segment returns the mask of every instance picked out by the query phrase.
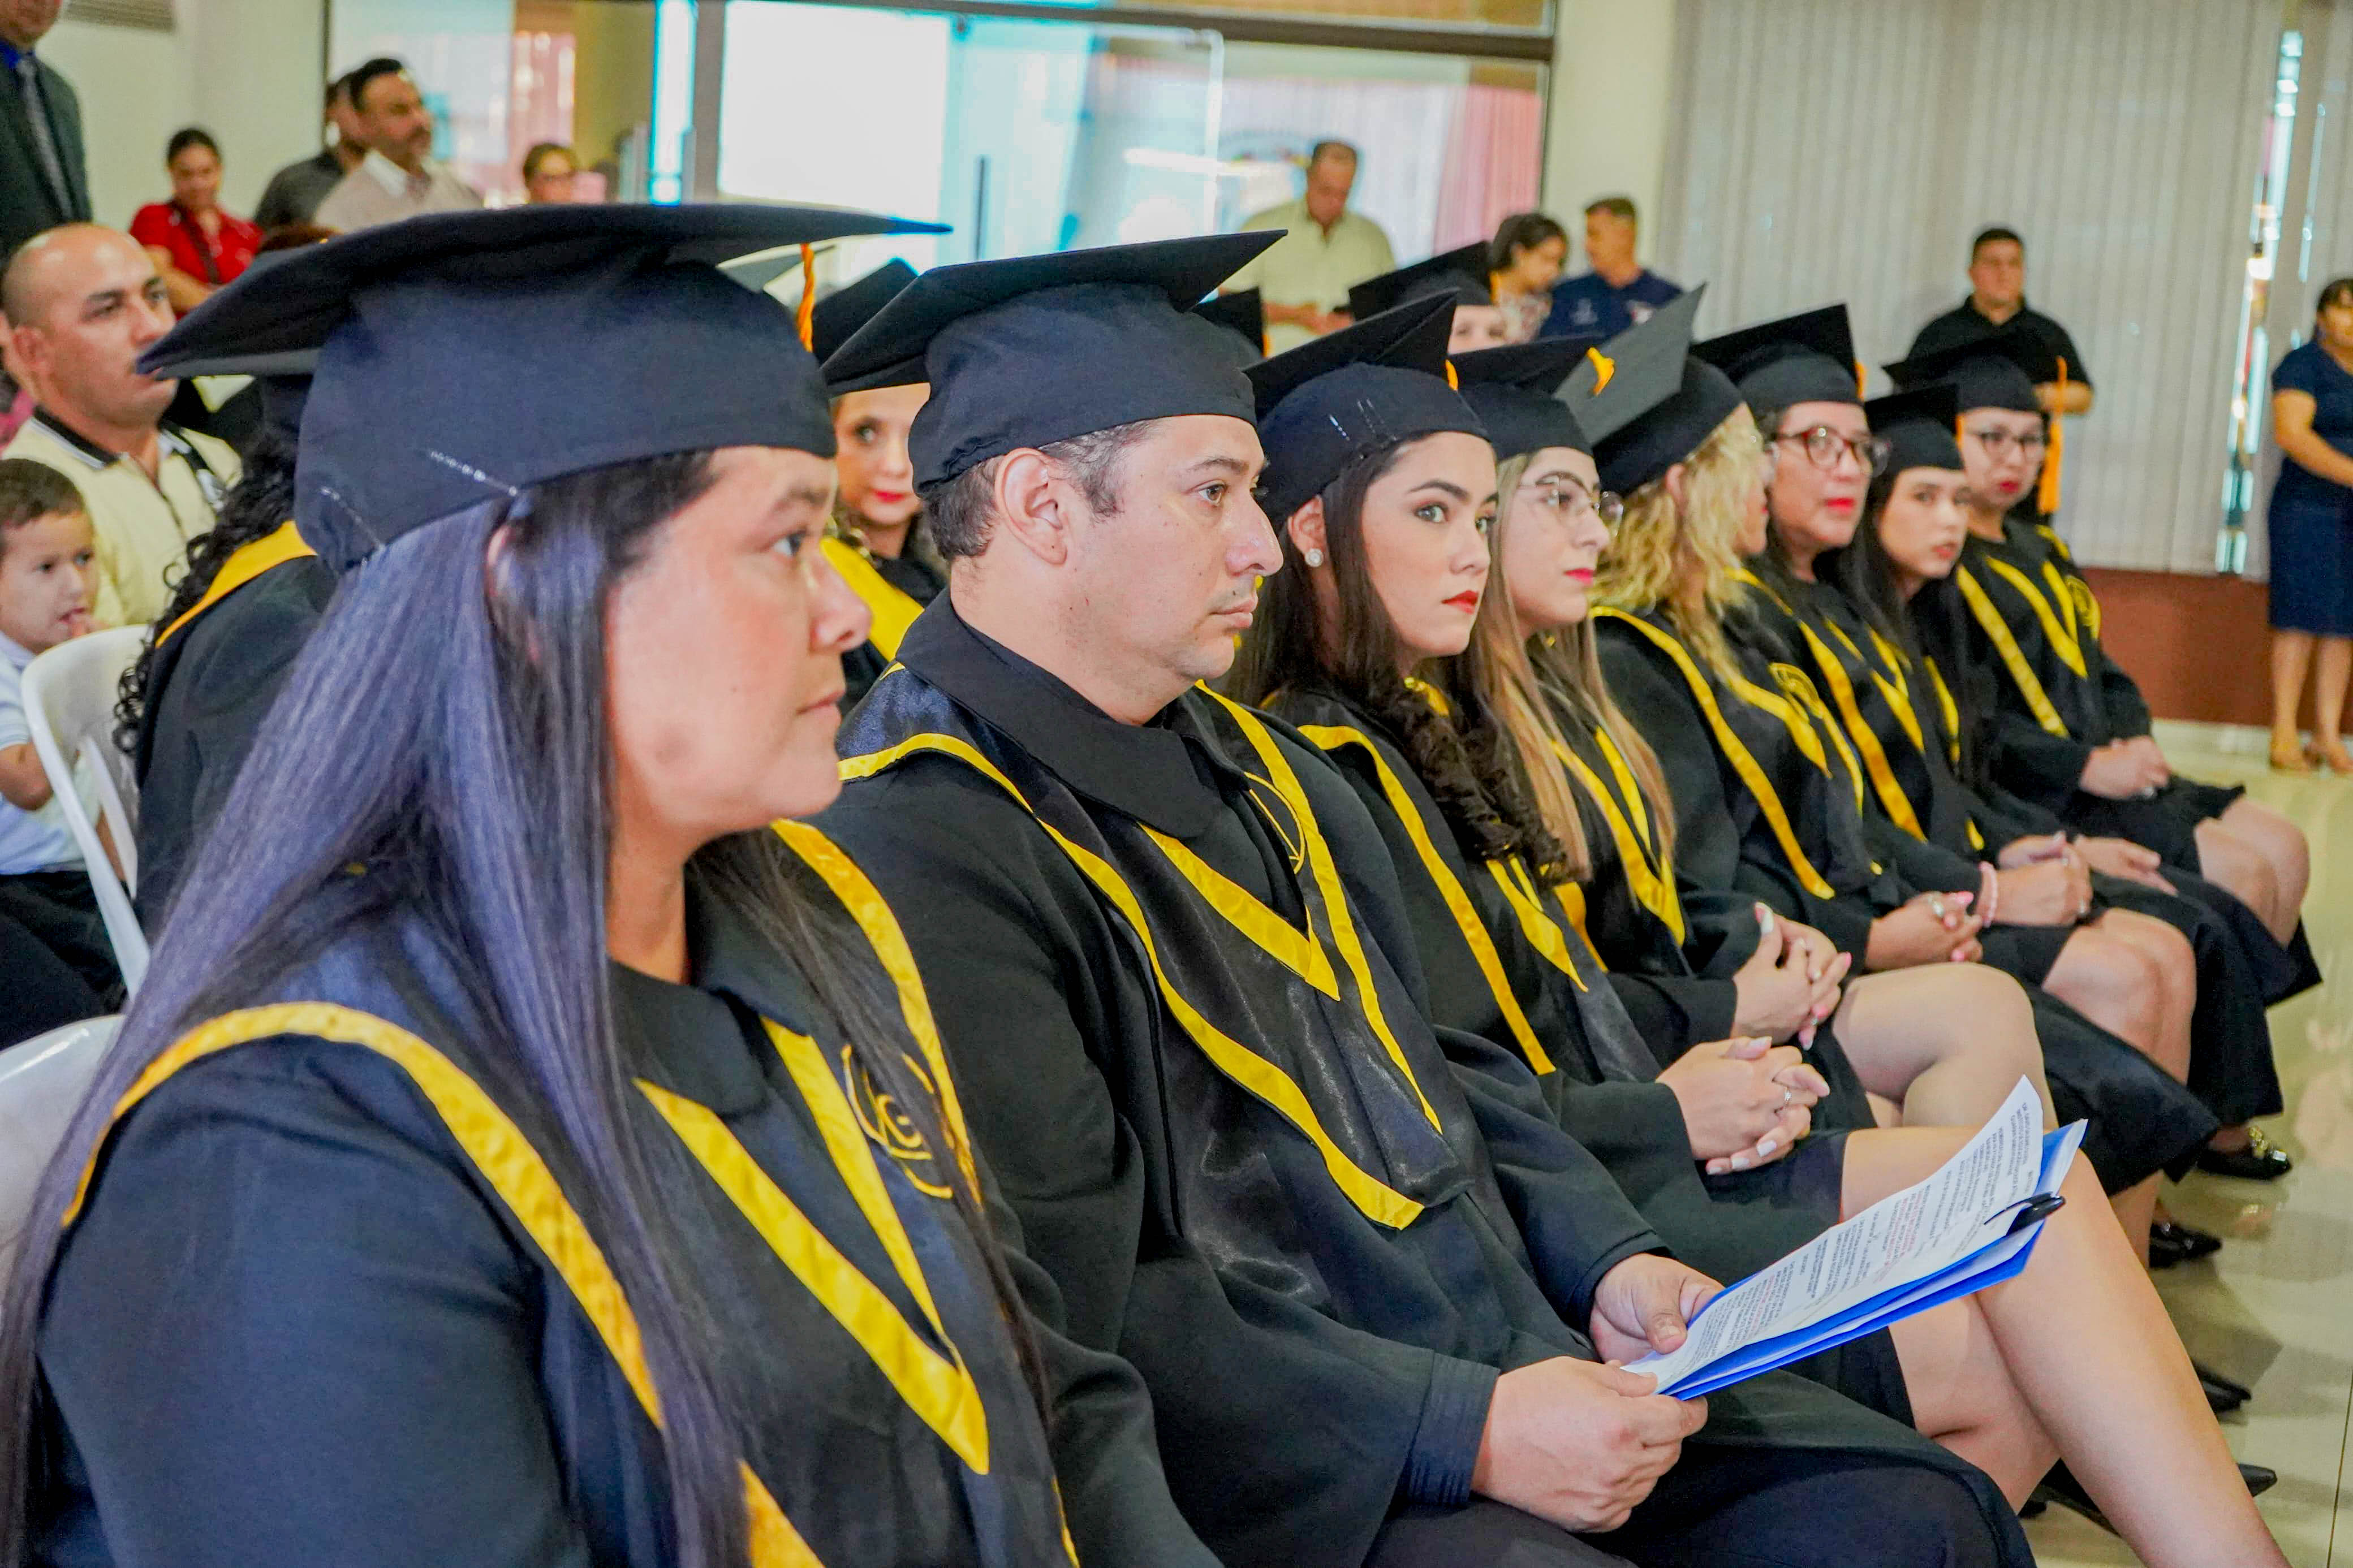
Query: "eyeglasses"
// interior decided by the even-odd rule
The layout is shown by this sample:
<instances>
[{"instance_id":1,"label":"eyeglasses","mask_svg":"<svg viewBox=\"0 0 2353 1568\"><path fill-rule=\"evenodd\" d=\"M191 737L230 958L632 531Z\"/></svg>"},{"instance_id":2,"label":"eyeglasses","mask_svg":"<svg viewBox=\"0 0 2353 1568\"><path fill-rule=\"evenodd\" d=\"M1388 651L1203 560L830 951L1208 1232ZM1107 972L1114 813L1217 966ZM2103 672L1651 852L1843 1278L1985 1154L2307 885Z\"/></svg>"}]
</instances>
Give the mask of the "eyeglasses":
<instances>
[{"instance_id":1,"label":"eyeglasses","mask_svg":"<svg viewBox=\"0 0 2353 1568\"><path fill-rule=\"evenodd\" d=\"M1892 454L1893 443L1887 437L1873 435L1852 438L1828 426L1818 426L1806 431L1772 437L1773 443L1800 442L1813 466L1826 471L1834 468L1841 453L1851 453L1867 476L1881 472Z\"/></svg>"},{"instance_id":2,"label":"eyeglasses","mask_svg":"<svg viewBox=\"0 0 2353 1568\"><path fill-rule=\"evenodd\" d=\"M1990 457L2000 458L2014 446L2025 456L2042 453L2048 445L2046 436L2040 432L2020 436L2005 429L1976 428L1968 431L1968 435L1979 443Z\"/></svg>"},{"instance_id":3,"label":"eyeglasses","mask_svg":"<svg viewBox=\"0 0 2353 1568\"><path fill-rule=\"evenodd\" d=\"M1565 522L1584 514L1595 515L1608 528L1614 530L1623 516L1623 504L1620 496L1609 491L1592 492L1574 481L1558 481L1546 486L1538 491L1535 498L1538 503L1553 510L1557 519Z\"/></svg>"}]
</instances>

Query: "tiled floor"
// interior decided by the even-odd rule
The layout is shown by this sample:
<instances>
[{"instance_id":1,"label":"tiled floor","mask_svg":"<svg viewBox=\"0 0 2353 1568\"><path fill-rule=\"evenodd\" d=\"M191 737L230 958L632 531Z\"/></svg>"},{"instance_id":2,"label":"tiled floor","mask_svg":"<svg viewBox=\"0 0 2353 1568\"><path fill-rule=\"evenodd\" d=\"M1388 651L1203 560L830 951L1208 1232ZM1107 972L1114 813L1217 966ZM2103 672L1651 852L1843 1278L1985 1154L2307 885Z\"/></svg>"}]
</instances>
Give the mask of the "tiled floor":
<instances>
[{"instance_id":1,"label":"tiled floor","mask_svg":"<svg viewBox=\"0 0 2353 1568\"><path fill-rule=\"evenodd\" d=\"M2225 1427L2241 1459L2275 1468L2283 1479L2260 1505L2295 1568L2353 1568L2353 1473L2348 1442L2353 1438L2353 779L2280 777L2265 772L2261 758L2191 752L2168 744L2176 767L2197 777L2247 782L2257 797L2291 816L2309 835L2315 871L2306 921L2329 984L2274 1011L2271 1024L2289 1110L2271 1130L2297 1158L2298 1169L2277 1185L2235 1183L2197 1174L2168 1196L2179 1217L2229 1238L2217 1258L2160 1273L2159 1287L2195 1357L2255 1388L2254 1401ZM2028 1528L2041 1564L2131 1565L2139 1561L2120 1541L2056 1508Z\"/></svg>"}]
</instances>

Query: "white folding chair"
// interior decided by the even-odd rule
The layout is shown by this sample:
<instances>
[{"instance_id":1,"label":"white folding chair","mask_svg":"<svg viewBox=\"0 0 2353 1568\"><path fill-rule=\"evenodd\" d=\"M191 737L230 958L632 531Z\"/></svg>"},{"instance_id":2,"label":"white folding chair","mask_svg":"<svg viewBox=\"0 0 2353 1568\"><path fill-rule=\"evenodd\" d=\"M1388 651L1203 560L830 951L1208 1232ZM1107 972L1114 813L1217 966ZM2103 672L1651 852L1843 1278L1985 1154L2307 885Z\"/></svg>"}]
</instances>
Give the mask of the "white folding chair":
<instances>
[{"instance_id":1,"label":"white folding chair","mask_svg":"<svg viewBox=\"0 0 2353 1568\"><path fill-rule=\"evenodd\" d=\"M33 742L86 868L128 993L135 994L147 966L150 950L130 902L136 885L137 786L128 760L113 742L114 710L120 678L139 654L148 628L135 626L98 632L60 644L37 657L24 673L23 698ZM99 819L106 822L124 875L117 879L77 784L78 765L97 796Z\"/></svg>"},{"instance_id":2,"label":"white folding chair","mask_svg":"<svg viewBox=\"0 0 2353 1568\"><path fill-rule=\"evenodd\" d=\"M119 1016L109 1016L66 1026L0 1051L0 1274L4 1274L26 1221L37 1185L121 1021Z\"/></svg>"}]
</instances>

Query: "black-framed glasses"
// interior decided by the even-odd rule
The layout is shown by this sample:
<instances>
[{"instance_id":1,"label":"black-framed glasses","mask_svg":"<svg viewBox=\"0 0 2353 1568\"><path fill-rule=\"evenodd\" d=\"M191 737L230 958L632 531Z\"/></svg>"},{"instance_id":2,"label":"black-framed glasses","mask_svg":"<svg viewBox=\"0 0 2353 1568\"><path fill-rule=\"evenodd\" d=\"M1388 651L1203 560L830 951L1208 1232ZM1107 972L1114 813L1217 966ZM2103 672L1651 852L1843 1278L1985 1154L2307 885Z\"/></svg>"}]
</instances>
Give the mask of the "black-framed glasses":
<instances>
[{"instance_id":1,"label":"black-framed glasses","mask_svg":"<svg viewBox=\"0 0 2353 1568\"><path fill-rule=\"evenodd\" d=\"M1587 512L1596 516L1606 528L1614 530L1623 516L1623 502L1618 495L1609 491L1591 491L1575 480L1563 479L1546 483L1538 488L1535 498L1539 504L1552 510L1556 519L1565 522Z\"/></svg>"},{"instance_id":2,"label":"black-framed glasses","mask_svg":"<svg viewBox=\"0 0 2353 1568\"><path fill-rule=\"evenodd\" d=\"M1800 442L1810 461L1818 468L1827 471L1834 468L1841 455L1850 452L1867 476L1880 473L1892 455L1893 444L1888 437L1875 434L1853 438L1826 426L1817 426L1807 430L1772 437L1774 443Z\"/></svg>"},{"instance_id":3,"label":"black-framed glasses","mask_svg":"<svg viewBox=\"0 0 2353 1568\"><path fill-rule=\"evenodd\" d=\"M1967 433L1982 445L1989 456L1998 458L2003 457L2014 445L2022 455L2031 456L2042 453L2047 447L2047 437L2040 431L2023 435L2002 429L1989 428L1972 428Z\"/></svg>"}]
</instances>

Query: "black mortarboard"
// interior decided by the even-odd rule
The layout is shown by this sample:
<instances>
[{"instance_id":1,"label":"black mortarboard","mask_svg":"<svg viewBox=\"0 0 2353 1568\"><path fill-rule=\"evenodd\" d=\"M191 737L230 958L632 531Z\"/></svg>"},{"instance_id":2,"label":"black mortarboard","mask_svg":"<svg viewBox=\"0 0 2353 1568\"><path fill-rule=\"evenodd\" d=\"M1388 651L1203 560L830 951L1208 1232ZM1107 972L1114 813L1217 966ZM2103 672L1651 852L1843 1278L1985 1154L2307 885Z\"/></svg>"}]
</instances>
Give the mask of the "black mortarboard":
<instances>
[{"instance_id":1,"label":"black mortarboard","mask_svg":"<svg viewBox=\"0 0 2353 1568\"><path fill-rule=\"evenodd\" d=\"M1485 427L1500 462L1553 447L1590 453L1590 440L1556 391L1600 340L1561 337L1461 353L1452 360L1461 395Z\"/></svg>"},{"instance_id":2,"label":"black mortarboard","mask_svg":"<svg viewBox=\"0 0 2353 1568\"><path fill-rule=\"evenodd\" d=\"M658 456L744 445L786 446L830 456L834 438L817 362L800 347L792 313L772 298L740 288L712 264L731 255L852 235L936 231L934 226L848 210L748 204L548 205L424 216L335 237L241 277L206 300L142 357L142 367L160 374L196 355L318 349L318 363L303 420L296 484L296 518L303 536L333 569L345 570L401 534L485 500L586 469Z\"/></svg>"},{"instance_id":3,"label":"black mortarboard","mask_svg":"<svg viewBox=\"0 0 2353 1568\"><path fill-rule=\"evenodd\" d=\"M1250 392L1219 328L1189 311L1211 290L1282 237L1278 231L1195 237L944 266L921 275L828 359L826 373L837 392L929 381L933 395L911 427L910 448L919 489L944 481L997 456L1141 421L1191 414L1251 418Z\"/></svg>"},{"instance_id":4,"label":"black mortarboard","mask_svg":"<svg viewBox=\"0 0 2353 1568\"><path fill-rule=\"evenodd\" d=\"M1954 387L1947 384L1936 383L1873 400L1862 405L1873 433L1891 441L1891 453L1883 472L1893 475L1915 467L1960 470L1963 465L1956 433L1959 406Z\"/></svg>"},{"instance_id":5,"label":"black mortarboard","mask_svg":"<svg viewBox=\"0 0 2353 1568\"><path fill-rule=\"evenodd\" d=\"M1836 304L1737 331L1694 345L1692 353L1729 374L1751 408L1784 409L1804 402L1861 403L1859 374L1846 306Z\"/></svg>"},{"instance_id":6,"label":"black mortarboard","mask_svg":"<svg viewBox=\"0 0 2353 1568\"><path fill-rule=\"evenodd\" d=\"M1743 401L1736 387L1719 369L1690 355L1691 323L1705 288L1703 284L1662 306L1647 320L1608 342L1599 352L1599 361L1610 367L1605 378L1593 358L1572 373L1563 390L1565 398L1591 439L1603 488L1627 496L1688 458Z\"/></svg>"},{"instance_id":7,"label":"black mortarboard","mask_svg":"<svg viewBox=\"0 0 2353 1568\"><path fill-rule=\"evenodd\" d=\"M812 311L812 351L821 363L918 277L913 268L902 259L894 258L818 300Z\"/></svg>"},{"instance_id":8,"label":"black mortarboard","mask_svg":"<svg viewBox=\"0 0 2353 1568\"><path fill-rule=\"evenodd\" d=\"M2034 388L2038 379L2055 379L2056 364L2047 347L2030 335L2006 326L1954 347L1884 366L1898 387L1907 389L1939 381L1952 384L1960 409L1994 408L2038 414L2043 411Z\"/></svg>"},{"instance_id":9,"label":"black mortarboard","mask_svg":"<svg viewBox=\"0 0 2353 1568\"><path fill-rule=\"evenodd\" d=\"M1259 289L1252 288L1211 297L1196 307L1193 312L1232 335L1237 364L1245 368L1265 358L1265 325L1262 295Z\"/></svg>"},{"instance_id":10,"label":"black mortarboard","mask_svg":"<svg viewBox=\"0 0 2353 1568\"><path fill-rule=\"evenodd\" d=\"M1432 296L1366 319L1263 362L1248 372L1257 400L1259 431L1268 465L1260 485L1261 504L1278 525L1360 459L1412 439L1445 431L1486 435L1477 416L1446 378L1446 346L1451 332L1451 300Z\"/></svg>"},{"instance_id":11,"label":"black mortarboard","mask_svg":"<svg viewBox=\"0 0 2353 1568\"><path fill-rule=\"evenodd\" d=\"M1478 241L1364 281L1349 289L1348 302L1351 314L1359 321L1422 299L1442 296L1458 305L1492 306L1494 302L1490 289L1487 245Z\"/></svg>"}]
</instances>

